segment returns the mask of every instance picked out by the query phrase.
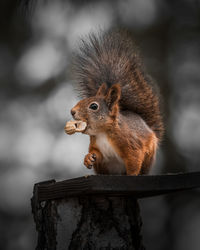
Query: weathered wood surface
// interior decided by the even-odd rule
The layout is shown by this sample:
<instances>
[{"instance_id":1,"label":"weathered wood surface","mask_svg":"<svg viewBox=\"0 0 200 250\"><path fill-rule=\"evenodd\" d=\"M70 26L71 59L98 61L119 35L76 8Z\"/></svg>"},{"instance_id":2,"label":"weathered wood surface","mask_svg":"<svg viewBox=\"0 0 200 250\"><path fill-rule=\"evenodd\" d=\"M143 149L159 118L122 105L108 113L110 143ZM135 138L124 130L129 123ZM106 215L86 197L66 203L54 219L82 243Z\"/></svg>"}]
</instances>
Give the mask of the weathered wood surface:
<instances>
[{"instance_id":1,"label":"weathered wood surface","mask_svg":"<svg viewBox=\"0 0 200 250\"><path fill-rule=\"evenodd\" d=\"M37 197L38 201L42 201L54 199L58 199L71 196L94 194L99 194L119 196L130 195L139 198L152 196L164 194L172 192L195 188L200 187L200 172L195 172L191 173L187 173L173 174L162 175L122 176L116 176L96 175L86 176L58 182L55 182L54 180L47 182L39 183L35 185L35 194Z\"/></svg>"}]
</instances>

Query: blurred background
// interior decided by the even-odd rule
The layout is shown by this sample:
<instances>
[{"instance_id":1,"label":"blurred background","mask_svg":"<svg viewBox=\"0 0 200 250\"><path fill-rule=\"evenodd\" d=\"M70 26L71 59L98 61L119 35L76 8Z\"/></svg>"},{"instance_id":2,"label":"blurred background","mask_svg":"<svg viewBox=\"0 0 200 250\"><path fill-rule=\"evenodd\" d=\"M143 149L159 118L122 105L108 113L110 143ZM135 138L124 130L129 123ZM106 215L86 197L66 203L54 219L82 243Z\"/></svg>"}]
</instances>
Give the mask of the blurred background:
<instances>
[{"instance_id":1,"label":"blurred background","mask_svg":"<svg viewBox=\"0 0 200 250\"><path fill-rule=\"evenodd\" d=\"M22 1L2 0L0 6L0 164L0 249L7 250L34 250L36 243L36 233L31 213L30 200L34 183L50 179L62 180L92 173L83 166L83 158L87 151L89 140L87 136L79 135L67 136L64 132L65 122L71 119L70 112L71 107L78 101L73 82L70 78L70 61L71 53L75 50L80 37L100 28L107 29L114 27L128 28L133 33L142 53L147 70L159 84L163 98L166 132L162 145L158 153L157 162L152 170L152 174L199 171L200 157L200 0L134 0L100 1L70 1L26 0ZM140 200L143 220L143 230L144 242L148 250L200 250L200 195L199 190Z\"/></svg>"}]
</instances>

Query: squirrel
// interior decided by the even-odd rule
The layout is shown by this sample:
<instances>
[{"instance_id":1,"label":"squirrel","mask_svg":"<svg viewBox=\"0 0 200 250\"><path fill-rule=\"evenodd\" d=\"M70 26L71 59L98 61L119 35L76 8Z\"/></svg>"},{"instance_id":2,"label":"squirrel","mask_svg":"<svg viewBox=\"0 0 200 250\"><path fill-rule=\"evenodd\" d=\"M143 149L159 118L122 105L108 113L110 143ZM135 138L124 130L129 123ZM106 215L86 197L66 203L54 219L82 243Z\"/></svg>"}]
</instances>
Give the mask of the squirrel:
<instances>
[{"instance_id":1,"label":"squirrel","mask_svg":"<svg viewBox=\"0 0 200 250\"><path fill-rule=\"evenodd\" d=\"M144 71L140 55L131 36L127 31L112 30L89 35L86 40L82 39L79 50L74 55L73 67L78 85L78 89L83 99L78 102L70 111L75 121L84 121L87 125L82 133L89 135L90 137L89 153L84 157L84 165L89 169L93 168L96 174L131 175L148 174L151 167L154 161L159 142L161 141L164 130L160 106L160 97L158 87Z\"/></svg>"}]
</instances>

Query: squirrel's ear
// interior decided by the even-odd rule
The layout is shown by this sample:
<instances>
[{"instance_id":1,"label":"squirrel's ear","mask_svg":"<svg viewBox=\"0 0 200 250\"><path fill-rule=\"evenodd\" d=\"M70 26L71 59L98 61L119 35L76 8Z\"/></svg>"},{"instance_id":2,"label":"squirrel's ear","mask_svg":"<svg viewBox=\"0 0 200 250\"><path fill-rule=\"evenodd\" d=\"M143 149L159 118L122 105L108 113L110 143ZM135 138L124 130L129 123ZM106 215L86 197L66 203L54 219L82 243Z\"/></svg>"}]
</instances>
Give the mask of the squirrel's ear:
<instances>
[{"instance_id":1,"label":"squirrel's ear","mask_svg":"<svg viewBox=\"0 0 200 250\"><path fill-rule=\"evenodd\" d=\"M96 94L96 96L105 96L107 91L107 87L106 83L103 83L99 88Z\"/></svg>"},{"instance_id":2,"label":"squirrel's ear","mask_svg":"<svg viewBox=\"0 0 200 250\"><path fill-rule=\"evenodd\" d=\"M111 108L112 110L113 105L117 103L119 101L121 94L121 89L120 84L114 84L108 91L107 96L106 94L105 100L110 110Z\"/></svg>"}]
</instances>

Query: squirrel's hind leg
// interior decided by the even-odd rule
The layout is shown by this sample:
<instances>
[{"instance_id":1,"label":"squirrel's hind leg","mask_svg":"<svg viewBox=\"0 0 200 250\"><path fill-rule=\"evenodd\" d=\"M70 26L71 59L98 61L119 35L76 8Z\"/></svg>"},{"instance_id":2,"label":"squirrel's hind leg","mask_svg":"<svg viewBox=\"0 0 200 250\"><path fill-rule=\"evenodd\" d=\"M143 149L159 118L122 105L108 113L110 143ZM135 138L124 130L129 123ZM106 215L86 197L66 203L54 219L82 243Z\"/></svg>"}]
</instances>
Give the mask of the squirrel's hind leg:
<instances>
[{"instance_id":1,"label":"squirrel's hind leg","mask_svg":"<svg viewBox=\"0 0 200 250\"><path fill-rule=\"evenodd\" d=\"M143 160L144 159L144 155L142 151L138 150L133 153L135 154L131 154L127 155L124 161L125 162L126 172L127 175L139 175L141 171Z\"/></svg>"},{"instance_id":2,"label":"squirrel's hind leg","mask_svg":"<svg viewBox=\"0 0 200 250\"><path fill-rule=\"evenodd\" d=\"M144 161L143 161L141 170L140 174L148 174L155 160L157 145L157 141L153 136L152 139L149 144L148 146L148 150L147 151L145 154Z\"/></svg>"},{"instance_id":3,"label":"squirrel's hind leg","mask_svg":"<svg viewBox=\"0 0 200 250\"><path fill-rule=\"evenodd\" d=\"M142 165L142 167L140 173L142 175L149 174L151 167L153 164L155 160L155 153L150 155L147 154L145 157L145 159Z\"/></svg>"}]
</instances>

